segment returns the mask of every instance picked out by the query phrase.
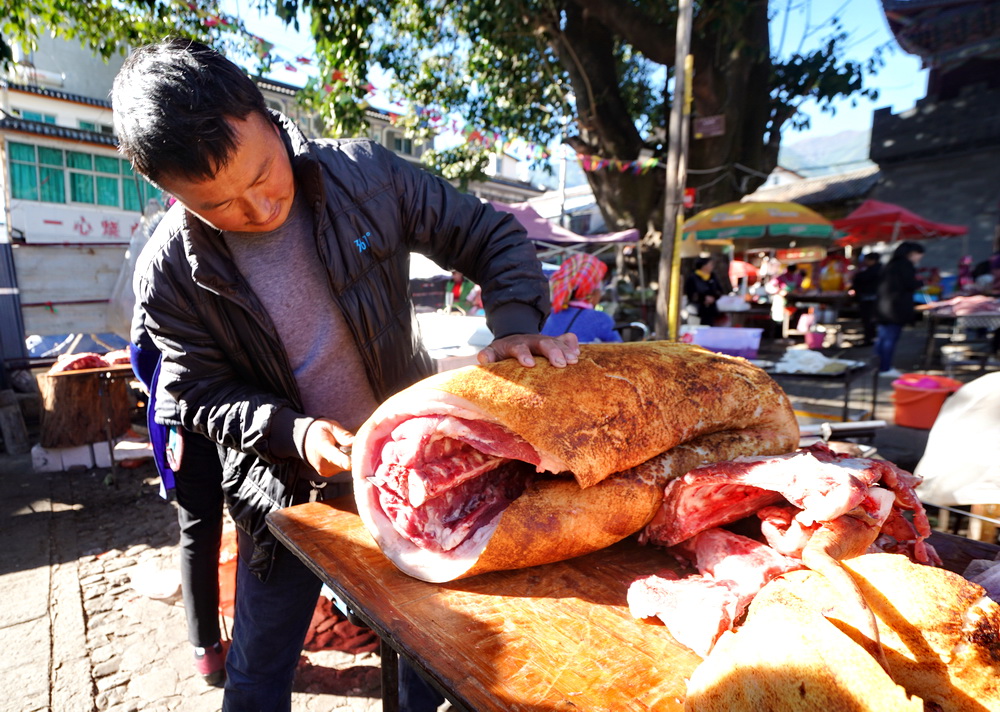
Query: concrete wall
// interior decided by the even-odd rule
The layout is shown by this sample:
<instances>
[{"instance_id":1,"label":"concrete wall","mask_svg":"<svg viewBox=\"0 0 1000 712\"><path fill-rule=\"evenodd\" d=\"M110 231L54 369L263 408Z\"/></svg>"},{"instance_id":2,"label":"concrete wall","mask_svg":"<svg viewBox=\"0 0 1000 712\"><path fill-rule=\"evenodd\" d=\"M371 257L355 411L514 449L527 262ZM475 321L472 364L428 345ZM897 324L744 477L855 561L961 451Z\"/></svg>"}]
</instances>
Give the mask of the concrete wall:
<instances>
[{"instance_id":1,"label":"concrete wall","mask_svg":"<svg viewBox=\"0 0 1000 712\"><path fill-rule=\"evenodd\" d=\"M881 178L871 197L878 200L898 204L932 220L968 226L968 236L925 241L927 252L922 262L924 266L936 266L943 270L954 271L962 254L971 254L975 263L990 256L998 218L998 202L1000 198L1000 147L972 154L883 165Z\"/></svg>"},{"instance_id":2,"label":"concrete wall","mask_svg":"<svg viewBox=\"0 0 1000 712\"><path fill-rule=\"evenodd\" d=\"M95 56L89 48L85 48L76 40L66 40L53 38L43 34L38 39L38 49L29 57L38 69L60 73L64 77L62 86L52 88L78 95L103 99L107 100L115 77L125 59L123 54L115 54L106 62Z\"/></svg>"},{"instance_id":3,"label":"concrete wall","mask_svg":"<svg viewBox=\"0 0 1000 712\"><path fill-rule=\"evenodd\" d=\"M945 101L924 98L912 109L896 114L887 109L877 110L873 118L871 158L880 165L881 176L871 198L900 205L928 219L967 226L970 232L964 237L926 241L927 253L922 264L954 273L961 255L970 254L976 263L991 254L1000 216L1000 91L970 86L957 98Z\"/></svg>"}]
</instances>

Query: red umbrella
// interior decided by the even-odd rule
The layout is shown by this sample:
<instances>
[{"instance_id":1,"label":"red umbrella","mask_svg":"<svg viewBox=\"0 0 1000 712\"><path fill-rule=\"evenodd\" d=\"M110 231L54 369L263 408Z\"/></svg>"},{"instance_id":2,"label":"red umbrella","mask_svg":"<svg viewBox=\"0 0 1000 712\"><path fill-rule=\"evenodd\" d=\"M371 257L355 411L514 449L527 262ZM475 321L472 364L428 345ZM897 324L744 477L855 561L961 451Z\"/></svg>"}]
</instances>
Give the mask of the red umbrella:
<instances>
[{"instance_id":1,"label":"red umbrella","mask_svg":"<svg viewBox=\"0 0 1000 712\"><path fill-rule=\"evenodd\" d=\"M836 244L840 246L864 244L882 241L892 242L907 239L922 239L926 238L956 236L967 234L968 230L965 226L938 223L927 219L897 205L873 200L866 200L854 211L844 218L833 222L835 228L847 234L836 240Z\"/></svg>"}]
</instances>

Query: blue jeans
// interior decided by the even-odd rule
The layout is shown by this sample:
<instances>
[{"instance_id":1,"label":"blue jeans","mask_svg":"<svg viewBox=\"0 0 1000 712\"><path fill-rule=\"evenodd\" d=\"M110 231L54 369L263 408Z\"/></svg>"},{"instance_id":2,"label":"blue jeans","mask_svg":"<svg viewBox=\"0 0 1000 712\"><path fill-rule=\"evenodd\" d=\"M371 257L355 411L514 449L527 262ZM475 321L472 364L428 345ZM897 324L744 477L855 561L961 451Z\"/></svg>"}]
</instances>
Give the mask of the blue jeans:
<instances>
[{"instance_id":1,"label":"blue jeans","mask_svg":"<svg viewBox=\"0 0 1000 712\"><path fill-rule=\"evenodd\" d=\"M291 690L296 668L321 588L321 581L293 554L279 544L267 581L263 582L248 570L241 555L238 563L234 622L231 647L226 660L227 677L222 712L289 712L291 705Z\"/></svg>"},{"instance_id":2,"label":"blue jeans","mask_svg":"<svg viewBox=\"0 0 1000 712\"><path fill-rule=\"evenodd\" d=\"M439 692L423 679L413 666L408 663L405 658L400 657L398 661L398 699L400 712L435 712L444 701L444 697Z\"/></svg>"},{"instance_id":3,"label":"blue jeans","mask_svg":"<svg viewBox=\"0 0 1000 712\"><path fill-rule=\"evenodd\" d=\"M880 372L884 372L892 369L894 353L904 325L898 324L880 324L878 327L878 333L874 348L874 352L878 356L880 364L879 367Z\"/></svg>"},{"instance_id":4,"label":"blue jeans","mask_svg":"<svg viewBox=\"0 0 1000 712\"><path fill-rule=\"evenodd\" d=\"M307 631L322 587L321 581L291 552L279 545L267 582L262 582L248 570L241 555L237 569L235 615L231 646L226 659L227 677L222 712L289 712L291 704L291 689ZM434 712L445 699L400 657L398 683L399 707L402 712Z\"/></svg>"}]
</instances>

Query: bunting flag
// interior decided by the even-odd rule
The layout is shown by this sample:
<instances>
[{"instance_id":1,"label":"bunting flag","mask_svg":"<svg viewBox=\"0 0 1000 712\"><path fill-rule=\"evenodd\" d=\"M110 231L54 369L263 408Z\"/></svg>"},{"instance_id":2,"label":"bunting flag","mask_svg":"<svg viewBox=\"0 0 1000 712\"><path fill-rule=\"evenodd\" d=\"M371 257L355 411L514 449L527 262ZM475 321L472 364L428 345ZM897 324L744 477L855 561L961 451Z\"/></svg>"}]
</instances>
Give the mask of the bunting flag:
<instances>
[{"instance_id":1,"label":"bunting flag","mask_svg":"<svg viewBox=\"0 0 1000 712\"><path fill-rule=\"evenodd\" d=\"M591 172L607 169L616 170L621 173L630 172L637 175L644 175L654 168L665 166L665 162L660 158L652 157L631 161L627 161L616 159L607 159L595 156L576 154L580 164L584 171Z\"/></svg>"},{"instance_id":2,"label":"bunting flag","mask_svg":"<svg viewBox=\"0 0 1000 712\"><path fill-rule=\"evenodd\" d=\"M459 132L457 122L453 120L450 125L452 133L462 133L467 143L482 147L489 148L499 153L505 153L509 151L525 154L530 158L537 160L542 160L550 158L551 154L544 146L533 143L529 144L521 139L506 139L500 132L477 128L467 123L463 129Z\"/></svg>"}]
</instances>

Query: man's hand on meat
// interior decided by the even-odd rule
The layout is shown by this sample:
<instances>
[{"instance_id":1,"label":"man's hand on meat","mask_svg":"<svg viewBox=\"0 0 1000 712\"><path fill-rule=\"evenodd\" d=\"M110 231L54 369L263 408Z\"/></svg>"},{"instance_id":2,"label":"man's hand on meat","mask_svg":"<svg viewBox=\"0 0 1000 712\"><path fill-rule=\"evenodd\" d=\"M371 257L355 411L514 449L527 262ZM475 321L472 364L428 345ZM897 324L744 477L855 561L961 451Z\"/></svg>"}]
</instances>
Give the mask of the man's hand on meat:
<instances>
[{"instance_id":1,"label":"man's hand on meat","mask_svg":"<svg viewBox=\"0 0 1000 712\"><path fill-rule=\"evenodd\" d=\"M351 471L351 457L349 453L354 441L354 434L345 429L335 421L327 419L316 419L306 430L303 446L304 456L308 464L321 476L330 477L345 471Z\"/></svg>"},{"instance_id":2,"label":"man's hand on meat","mask_svg":"<svg viewBox=\"0 0 1000 712\"><path fill-rule=\"evenodd\" d=\"M478 354L478 362L483 365L495 363L507 358L515 359L523 366L532 368L535 364L534 356L545 356L553 366L560 367L577 363L580 351L577 337L573 332L554 337L526 334L511 335L495 340Z\"/></svg>"}]
</instances>

